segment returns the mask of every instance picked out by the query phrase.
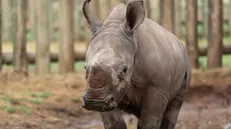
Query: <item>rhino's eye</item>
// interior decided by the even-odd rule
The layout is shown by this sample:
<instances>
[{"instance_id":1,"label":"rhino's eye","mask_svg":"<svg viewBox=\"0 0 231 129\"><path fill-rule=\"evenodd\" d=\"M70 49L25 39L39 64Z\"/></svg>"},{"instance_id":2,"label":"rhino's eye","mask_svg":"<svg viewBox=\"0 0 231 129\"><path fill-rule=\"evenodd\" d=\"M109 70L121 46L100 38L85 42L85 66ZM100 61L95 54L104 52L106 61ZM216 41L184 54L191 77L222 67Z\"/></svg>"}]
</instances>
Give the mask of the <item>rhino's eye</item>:
<instances>
[{"instance_id":1,"label":"rhino's eye","mask_svg":"<svg viewBox=\"0 0 231 129\"><path fill-rule=\"evenodd\" d=\"M124 67L123 70L124 73L127 73L127 67Z\"/></svg>"}]
</instances>

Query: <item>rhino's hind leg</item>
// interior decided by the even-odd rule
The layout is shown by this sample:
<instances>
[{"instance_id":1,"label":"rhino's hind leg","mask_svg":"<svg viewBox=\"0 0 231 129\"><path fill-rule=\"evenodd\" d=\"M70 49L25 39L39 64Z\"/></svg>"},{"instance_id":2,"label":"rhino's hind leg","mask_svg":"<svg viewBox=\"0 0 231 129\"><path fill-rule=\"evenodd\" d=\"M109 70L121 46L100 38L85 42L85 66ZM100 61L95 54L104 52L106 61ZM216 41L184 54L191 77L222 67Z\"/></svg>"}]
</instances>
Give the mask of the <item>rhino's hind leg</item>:
<instances>
[{"instance_id":1,"label":"rhino's hind leg","mask_svg":"<svg viewBox=\"0 0 231 129\"><path fill-rule=\"evenodd\" d=\"M103 122L105 129L127 129L126 124L123 118L120 110L116 109L115 110L107 112L101 112L100 114L103 121Z\"/></svg>"},{"instance_id":2,"label":"rhino's hind leg","mask_svg":"<svg viewBox=\"0 0 231 129\"><path fill-rule=\"evenodd\" d=\"M166 109L164 116L163 116L161 125L160 129L174 129L177 121L178 116L184 100L188 91L188 82L190 81L187 76L187 73L185 77L185 78L181 87L178 93L174 99L169 103Z\"/></svg>"}]
</instances>

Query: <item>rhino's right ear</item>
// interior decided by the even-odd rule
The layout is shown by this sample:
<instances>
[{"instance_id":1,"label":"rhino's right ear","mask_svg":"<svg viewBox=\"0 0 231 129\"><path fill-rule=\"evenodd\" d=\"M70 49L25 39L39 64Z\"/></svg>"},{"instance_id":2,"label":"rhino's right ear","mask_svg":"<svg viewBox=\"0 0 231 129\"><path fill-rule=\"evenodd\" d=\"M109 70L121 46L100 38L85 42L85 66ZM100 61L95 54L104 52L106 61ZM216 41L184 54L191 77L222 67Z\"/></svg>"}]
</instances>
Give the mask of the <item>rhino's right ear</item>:
<instances>
[{"instance_id":1,"label":"rhino's right ear","mask_svg":"<svg viewBox=\"0 0 231 129\"><path fill-rule=\"evenodd\" d=\"M126 32L127 33L131 33L144 21L145 17L145 11L143 3L143 1L134 1L130 2L127 6L126 15L126 19L124 24L124 28Z\"/></svg>"},{"instance_id":2,"label":"rhino's right ear","mask_svg":"<svg viewBox=\"0 0 231 129\"><path fill-rule=\"evenodd\" d=\"M102 26L102 24L99 20L95 15L96 14L93 14L89 7L89 4L91 0L85 0L83 4L82 10L85 17L87 21L90 26L91 32L94 33Z\"/></svg>"}]
</instances>

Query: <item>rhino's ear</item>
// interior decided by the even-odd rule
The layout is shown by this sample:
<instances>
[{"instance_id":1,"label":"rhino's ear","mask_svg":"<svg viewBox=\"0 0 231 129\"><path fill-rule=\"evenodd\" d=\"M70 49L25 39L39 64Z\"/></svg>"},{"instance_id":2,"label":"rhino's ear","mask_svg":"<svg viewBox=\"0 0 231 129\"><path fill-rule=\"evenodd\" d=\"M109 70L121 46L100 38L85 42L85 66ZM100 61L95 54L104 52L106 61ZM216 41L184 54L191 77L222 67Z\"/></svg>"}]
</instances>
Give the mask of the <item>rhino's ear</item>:
<instances>
[{"instance_id":1,"label":"rhino's ear","mask_svg":"<svg viewBox=\"0 0 231 129\"><path fill-rule=\"evenodd\" d=\"M90 10L89 5L89 4L91 0L85 0L83 4L82 10L85 18L86 18L87 21L90 26L90 28L93 34L94 33L102 26L102 24L92 11Z\"/></svg>"},{"instance_id":2,"label":"rhino's ear","mask_svg":"<svg viewBox=\"0 0 231 129\"><path fill-rule=\"evenodd\" d=\"M127 33L131 33L132 32L144 21L145 15L145 10L143 5L143 1L132 1L134 2L130 2L127 7L126 14L126 19L124 24L124 28Z\"/></svg>"}]
</instances>

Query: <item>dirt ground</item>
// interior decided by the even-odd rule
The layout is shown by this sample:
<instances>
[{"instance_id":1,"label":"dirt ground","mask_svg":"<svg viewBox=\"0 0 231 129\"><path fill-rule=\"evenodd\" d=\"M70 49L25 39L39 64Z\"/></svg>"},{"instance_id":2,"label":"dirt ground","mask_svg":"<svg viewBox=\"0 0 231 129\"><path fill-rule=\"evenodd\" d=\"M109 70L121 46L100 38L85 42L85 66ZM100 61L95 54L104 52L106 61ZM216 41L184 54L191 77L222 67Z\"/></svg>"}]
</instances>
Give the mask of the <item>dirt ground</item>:
<instances>
[{"instance_id":1,"label":"dirt ground","mask_svg":"<svg viewBox=\"0 0 231 129\"><path fill-rule=\"evenodd\" d=\"M0 76L0 129L104 129L98 113L87 111L81 108L82 102L81 97L85 87L84 74L78 74L80 73L63 75L62 76L53 74L48 76L38 77L31 75L28 77L27 75L12 73L2 73ZM177 129L231 129L231 85L221 86L207 87L205 86L190 88L187 100L185 102L180 113L176 128ZM124 117L127 123L129 129L136 129L137 120L133 115L124 114Z\"/></svg>"}]
</instances>

